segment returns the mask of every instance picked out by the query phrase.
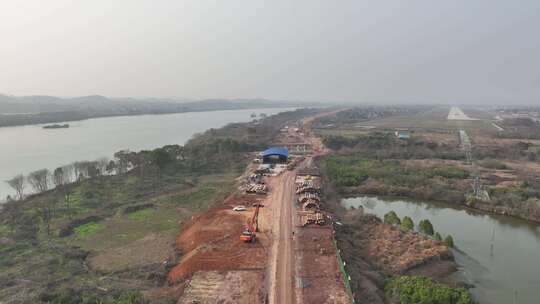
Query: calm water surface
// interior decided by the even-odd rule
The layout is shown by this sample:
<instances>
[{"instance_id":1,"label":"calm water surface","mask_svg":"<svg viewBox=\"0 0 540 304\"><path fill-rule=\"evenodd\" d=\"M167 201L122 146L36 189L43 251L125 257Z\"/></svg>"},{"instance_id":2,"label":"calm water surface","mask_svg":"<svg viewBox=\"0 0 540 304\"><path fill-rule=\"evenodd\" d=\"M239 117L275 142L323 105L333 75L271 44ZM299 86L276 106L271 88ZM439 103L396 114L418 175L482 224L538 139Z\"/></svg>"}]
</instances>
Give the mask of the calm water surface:
<instances>
[{"instance_id":1,"label":"calm water surface","mask_svg":"<svg viewBox=\"0 0 540 304\"><path fill-rule=\"evenodd\" d=\"M462 253L456 252L456 261L463 267L457 275L477 286L472 291L481 303L504 304L533 304L540 303L540 226L525 221L506 217L482 214L467 210L457 209L445 204L405 201L407 200L390 200L373 197L359 197L342 200L342 204L347 207L356 207L363 206L365 212L375 214L381 217L393 209L399 217L410 216L416 224L423 219L430 219L436 231L440 232L443 237L448 234L452 235L456 245Z\"/></svg>"},{"instance_id":2,"label":"calm water surface","mask_svg":"<svg viewBox=\"0 0 540 304\"><path fill-rule=\"evenodd\" d=\"M37 125L0 128L0 201L13 192L4 181L20 173L26 174L34 170L45 168L52 170L56 167L80 160L93 160L103 157L111 158L114 153L123 149L128 149L133 151L156 148L168 144L183 144L195 134L211 128L218 128L232 122L246 122L252 120L251 113L264 113L269 115L290 110L289 108L273 108L271 109L260 109L217 111L156 115L128 116L90 119L82 121L69 122L71 128L63 129L42 129L42 125Z\"/></svg>"}]
</instances>

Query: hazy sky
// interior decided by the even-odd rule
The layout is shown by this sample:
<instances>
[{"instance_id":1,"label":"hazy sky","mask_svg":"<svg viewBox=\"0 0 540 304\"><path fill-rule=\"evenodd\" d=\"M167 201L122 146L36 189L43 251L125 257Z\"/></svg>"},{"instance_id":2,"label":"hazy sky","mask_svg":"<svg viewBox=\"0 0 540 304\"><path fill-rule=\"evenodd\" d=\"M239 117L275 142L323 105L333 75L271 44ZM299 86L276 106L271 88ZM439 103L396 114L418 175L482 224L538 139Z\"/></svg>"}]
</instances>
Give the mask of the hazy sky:
<instances>
[{"instance_id":1,"label":"hazy sky","mask_svg":"<svg viewBox=\"0 0 540 304\"><path fill-rule=\"evenodd\" d=\"M386 1L250 0L208 1L150 0L146 1L126 0L39 0L31 1L1 0L0 5L0 92L16 95L42 94L64 96L99 94L109 96L210 98L214 97L237 98L260 97L269 99L410 102L540 102L540 0L503 1L493 0L424 1L406 0Z\"/></svg>"}]
</instances>

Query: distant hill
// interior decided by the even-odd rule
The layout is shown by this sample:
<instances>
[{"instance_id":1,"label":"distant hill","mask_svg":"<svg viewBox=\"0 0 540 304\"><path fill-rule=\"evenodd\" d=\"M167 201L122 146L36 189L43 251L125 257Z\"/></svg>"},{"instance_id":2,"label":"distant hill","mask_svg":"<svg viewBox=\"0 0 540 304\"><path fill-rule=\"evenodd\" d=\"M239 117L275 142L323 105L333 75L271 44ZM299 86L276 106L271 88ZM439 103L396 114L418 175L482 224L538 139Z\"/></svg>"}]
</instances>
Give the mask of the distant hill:
<instances>
[{"instance_id":1,"label":"distant hill","mask_svg":"<svg viewBox=\"0 0 540 304\"><path fill-rule=\"evenodd\" d=\"M31 124L48 123L78 120L96 117L153 114L180 113L185 112L258 108L281 107L308 106L308 104L296 102L274 101L262 99L212 99L196 101L188 101L176 99L156 98L137 99L133 98L112 98L96 95L68 98L62 98L50 96L12 96L0 94L0 127Z\"/></svg>"}]
</instances>

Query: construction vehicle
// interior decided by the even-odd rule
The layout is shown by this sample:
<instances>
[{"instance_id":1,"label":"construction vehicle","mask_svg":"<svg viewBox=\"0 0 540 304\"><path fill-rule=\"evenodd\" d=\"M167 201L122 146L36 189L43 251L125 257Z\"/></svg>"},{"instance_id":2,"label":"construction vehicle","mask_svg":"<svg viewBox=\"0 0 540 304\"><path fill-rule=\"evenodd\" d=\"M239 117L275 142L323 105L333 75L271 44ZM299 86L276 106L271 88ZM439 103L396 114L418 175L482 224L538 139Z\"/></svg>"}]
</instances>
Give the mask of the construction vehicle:
<instances>
[{"instance_id":1,"label":"construction vehicle","mask_svg":"<svg viewBox=\"0 0 540 304\"><path fill-rule=\"evenodd\" d=\"M244 241L245 242L255 242L256 234L257 231L258 233L258 219L259 209L261 205L262 204L256 204L254 213L252 217L248 222L244 230L240 236L240 240Z\"/></svg>"}]
</instances>

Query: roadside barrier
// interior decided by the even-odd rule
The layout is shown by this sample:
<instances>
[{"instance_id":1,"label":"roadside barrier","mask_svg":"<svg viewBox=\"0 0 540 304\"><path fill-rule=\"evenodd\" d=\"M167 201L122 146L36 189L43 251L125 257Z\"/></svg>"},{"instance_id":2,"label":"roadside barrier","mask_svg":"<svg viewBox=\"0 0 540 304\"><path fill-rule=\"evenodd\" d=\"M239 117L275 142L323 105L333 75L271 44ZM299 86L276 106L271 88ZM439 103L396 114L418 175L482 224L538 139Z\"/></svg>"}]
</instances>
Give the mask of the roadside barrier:
<instances>
[{"instance_id":1,"label":"roadside barrier","mask_svg":"<svg viewBox=\"0 0 540 304\"><path fill-rule=\"evenodd\" d=\"M351 278L350 276L345 269L346 263L342 258L341 255L341 251L338 247L337 242L335 238L335 231L336 230L332 229L332 241L334 245L338 262L342 277L343 282L347 293L350 299L352 304L356 304L350 283Z\"/></svg>"}]
</instances>

